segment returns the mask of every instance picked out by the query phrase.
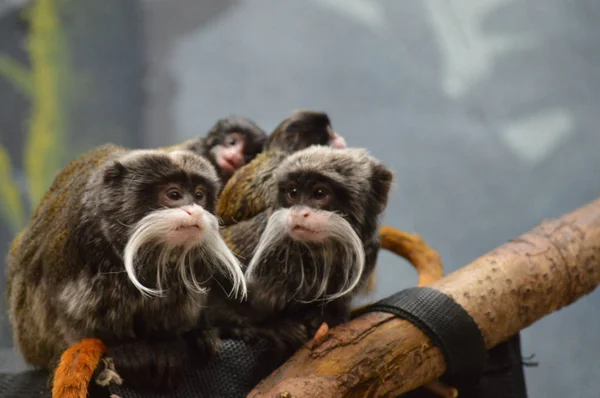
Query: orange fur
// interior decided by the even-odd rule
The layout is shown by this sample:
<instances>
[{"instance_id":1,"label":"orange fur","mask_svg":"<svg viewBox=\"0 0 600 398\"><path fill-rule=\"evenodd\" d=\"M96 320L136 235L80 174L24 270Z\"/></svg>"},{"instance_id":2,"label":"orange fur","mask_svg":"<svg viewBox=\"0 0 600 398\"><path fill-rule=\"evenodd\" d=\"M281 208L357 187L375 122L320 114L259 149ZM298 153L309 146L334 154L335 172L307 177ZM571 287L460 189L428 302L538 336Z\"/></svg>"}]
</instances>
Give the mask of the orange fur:
<instances>
[{"instance_id":1,"label":"orange fur","mask_svg":"<svg viewBox=\"0 0 600 398\"><path fill-rule=\"evenodd\" d=\"M94 372L107 349L100 339L91 338L89 339L84 339L70 347L61 355L60 361L55 371L52 392L52 398L87 398L88 387Z\"/></svg>"}]
</instances>

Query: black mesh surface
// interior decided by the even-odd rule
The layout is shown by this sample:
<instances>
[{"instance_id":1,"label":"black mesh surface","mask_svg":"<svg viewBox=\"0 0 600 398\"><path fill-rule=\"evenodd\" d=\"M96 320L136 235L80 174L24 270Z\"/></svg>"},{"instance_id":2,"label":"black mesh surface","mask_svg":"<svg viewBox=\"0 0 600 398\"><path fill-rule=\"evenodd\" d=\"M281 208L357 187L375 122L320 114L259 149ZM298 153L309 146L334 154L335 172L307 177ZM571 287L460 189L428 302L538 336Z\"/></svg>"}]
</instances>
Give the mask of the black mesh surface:
<instances>
[{"instance_id":1,"label":"black mesh surface","mask_svg":"<svg viewBox=\"0 0 600 398\"><path fill-rule=\"evenodd\" d=\"M118 386L111 386L110 390L94 387L90 391L89 398L107 398L112 394L122 398L166 398L245 397L252 388L281 364L281 360L276 362L271 354L269 344L265 342L260 342L253 346L249 346L240 341L225 340L217 358L202 368L188 368L177 390L162 394L156 393L140 392ZM47 387L48 373L43 371L32 371L12 372L11 360L15 353L3 352L0 356L0 363L4 372L0 374L0 397L20 398L27 397L38 397L43 398L52 397Z\"/></svg>"},{"instance_id":2,"label":"black mesh surface","mask_svg":"<svg viewBox=\"0 0 600 398\"><path fill-rule=\"evenodd\" d=\"M185 374L184 379L178 389L167 394L149 394L145 392L138 392L116 386L110 388L110 392L122 398L158 398L223 397L245 397L252 388L279 366L281 362L275 362L270 354L269 345L265 342L261 342L254 346L247 346L242 341L225 340L218 357L206 366L201 368L188 369Z\"/></svg>"},{"instance_id":3,"label":"black mesh surface","mask_svg":"<svg viewBox=\"0 0 600 398\"><path fill-rule=\"evenodd\" d=\"M219 357L204 368L188 370L179 389L169 394L149 394L116 387L110 389L110 391L95 388L90 391L90 398L108 398L111 393L123 398L164 398L223 397L230 398L245 397L252 388L278 366L270 354L268 345L263 342L251 348L238 341L225 341ZM506 341L489 351L480 386L481 390L476 393L460 393L461 398L527 398L522 363L519 334ZM39 371L26 371L15 373L0 373L0 397L15 398L34 397L47 398L51 396L47 388L48 373ZM425 390L419 389L402 396L402 398L437 398ZM9 354L3 353L0 362L4 362ZM453 380L447 380L450 384Z\"/></svg>"},{"instance_id":4,"label":"black mesh surface","mask_svg":"<svg viewBox=\"0 0 600 398\"><path fill-rule=\"evenodd\" d=\"M50 392L47 387L48 375L46 372L40 371L28 371L24 372L11 374L0 374L0 397L13 397L18 398L31 397L50 398L51 396Z\"/></svg>"}]
</instances>

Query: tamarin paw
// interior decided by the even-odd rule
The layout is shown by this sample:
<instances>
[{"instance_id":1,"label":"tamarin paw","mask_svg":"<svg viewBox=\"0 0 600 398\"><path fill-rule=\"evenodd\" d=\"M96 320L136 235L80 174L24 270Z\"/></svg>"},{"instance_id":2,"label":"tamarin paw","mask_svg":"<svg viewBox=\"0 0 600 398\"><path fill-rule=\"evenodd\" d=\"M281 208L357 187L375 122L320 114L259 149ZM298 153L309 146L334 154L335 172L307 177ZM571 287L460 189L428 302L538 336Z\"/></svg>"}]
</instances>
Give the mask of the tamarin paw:
<instances>
[{"instance_id":1,"label":"tamarin paw","mask_svg":"<svg viewBox=\"0 0 600 398\"><path fill-rule=\"evenodd\" d=\"M329 330L327 323L323 322L315 334L313 340L313 344L311 348L312 349L316 348L317 347L323 343L327 338Z\"/></svg>"},{"instance_id":2,"label":"tamarin paw","mask_svg":"<svg viewBox=\"0 0 600 398\"><path fill-rule=\"evenodd\" d=\"M115 368L113 358L105 358L101 360L105 368L99 371L98 375L95 380L96 384L100 385L105 387L110 385L111 383L119 385L123 383L121 376L117 373Z\"/></svg>"},{"instance_id":3,"label":"tamarin paw","mask_svg":"<svg viewBox=\"0 0 600 398\"><path fill-rule=\"evenodd\" d=\"M158 341L138 341L110 347L109 354L114 361L114 368L123 381L124 385L134 389L145 390L149 389L163 391L172 389L180 379L186 366L189 362L187 346L183 338L179 337L174 337Z\"/></svg>"},{"instance_id":4,"label":"tamarin paw","mask_svg":"<svg viewBox=\"0 0 600 398\"><path fill-rule=\"evenodd\" d=\"M206 362L216 357L222 343L218 336L217 330L212 329L195 329L184 334L184 338L192 350L191 357L193 361L200 362Z\"/></svg>"}]
</instances>

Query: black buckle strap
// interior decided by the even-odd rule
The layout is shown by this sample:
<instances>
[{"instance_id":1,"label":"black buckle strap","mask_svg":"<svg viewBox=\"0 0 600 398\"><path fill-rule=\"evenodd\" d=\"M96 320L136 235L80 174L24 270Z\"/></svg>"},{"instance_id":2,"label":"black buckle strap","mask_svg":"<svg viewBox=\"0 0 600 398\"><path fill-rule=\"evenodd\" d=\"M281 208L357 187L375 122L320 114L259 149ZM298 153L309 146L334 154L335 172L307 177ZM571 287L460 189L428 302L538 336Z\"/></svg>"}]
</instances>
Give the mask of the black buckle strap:
<instances>
[{"instance_id":1,"label":"black buckle strap","mask_svg":"<svg viewBox=\"0 0 600 398\"><path fill-rule=\"evenodd\" d=\"M391 313L410 322L422 330L441 351L445 359L447 369L444 379L450 378L455 388L476 390L483 371L487 353L482 335L478 326L469 314L457 303L447 295L435 289L424 287L416 287L403 290L391 296L381 300L358 311L356 315L372 312L382 312Z\"/></svg>"}]
</instances>

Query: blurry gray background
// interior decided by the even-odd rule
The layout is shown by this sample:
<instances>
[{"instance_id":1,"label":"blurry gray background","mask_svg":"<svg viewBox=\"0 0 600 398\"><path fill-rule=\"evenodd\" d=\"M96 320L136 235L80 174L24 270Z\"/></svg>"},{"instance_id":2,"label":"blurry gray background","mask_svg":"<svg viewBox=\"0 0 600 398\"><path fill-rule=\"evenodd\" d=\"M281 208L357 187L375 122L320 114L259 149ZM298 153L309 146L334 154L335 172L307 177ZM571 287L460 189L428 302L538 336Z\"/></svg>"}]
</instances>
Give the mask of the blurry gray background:
<instances>
[{"instance_id":1,"label":"blurry gray background","mask_svg":"<svg viewBox=\"0 0 600 398\"><path fill-rule=\"evenodd\" d=\"M441 254L448 273L535 226L545 218L559 216L600 196L600 109L600 3L596 0L351 0L259 1L139 0L138 10L145 62L139 72L144 95L139 146L158 146L205 133L216 119L232 113L248 115L269 131L296 107L328 111L333 124L351 146L365 146L396 172L397 180L384 223L423 235ZM593 398L600 396L600 291L595 293L544 319L522 332L523 355L534 354L539 367L525 369L529 396ZM412 267L386 252L380 256L378 290L373 300L417 283Z\"/></svg>"}]
</instances>

